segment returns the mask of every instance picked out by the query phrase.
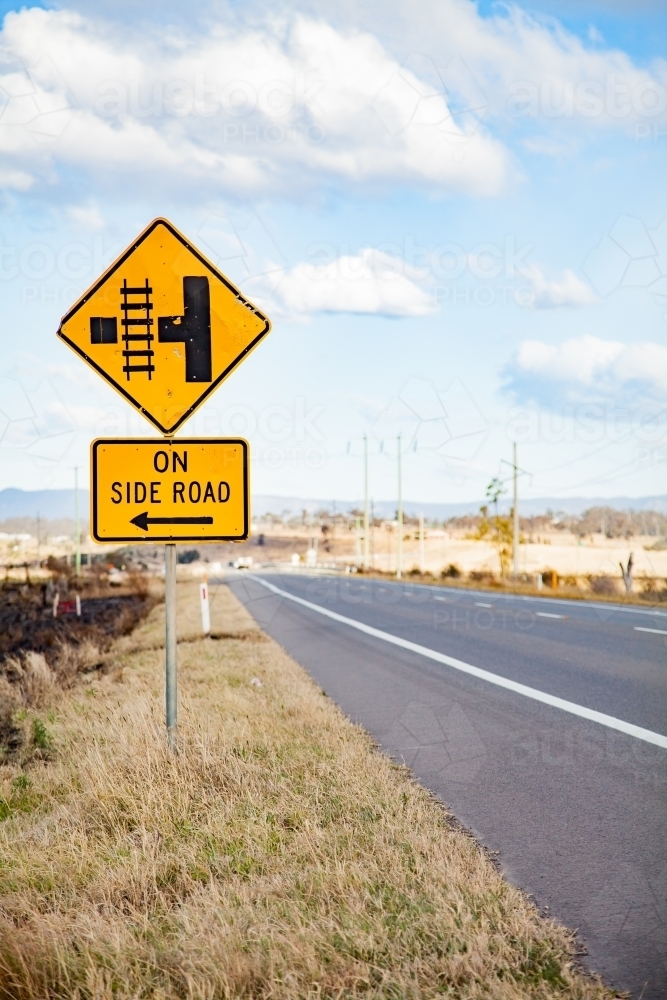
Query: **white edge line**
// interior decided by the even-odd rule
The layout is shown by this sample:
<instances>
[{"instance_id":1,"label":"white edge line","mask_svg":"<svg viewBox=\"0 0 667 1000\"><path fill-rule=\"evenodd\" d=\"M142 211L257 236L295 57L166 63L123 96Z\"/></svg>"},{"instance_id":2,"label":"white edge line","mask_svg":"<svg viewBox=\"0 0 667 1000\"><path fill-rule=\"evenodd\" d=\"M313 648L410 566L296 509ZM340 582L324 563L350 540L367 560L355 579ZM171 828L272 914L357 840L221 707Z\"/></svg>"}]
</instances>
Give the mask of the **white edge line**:
<instances>
[{"instance_id":1,"label":"white edge line","mask_svg":"<svg viewBox=\"0 0 667 1000\"><path fill-rule=\"evenodd\" d=\"M503 688L579 717L589 720L655 745L667 749L667 736L662 735L597 711L579 705L508 679L449 656L344 616L278 588L264 580L249 574L251 579L278 595L299 604L331 619L347 625L360 631L398 646Z\"/></svg>"},{"instance_id":2,"label":"white edge line","mask_svg":"<svg viewBox=\"0 0 667 1000\"><path fill-rule=\"evenodd\" d=\"M639 631L652 633L656 634L667 635L667 631L665 630L656 629L645 627L635 627L634 630Z\"/></svg>"}]
</instances>

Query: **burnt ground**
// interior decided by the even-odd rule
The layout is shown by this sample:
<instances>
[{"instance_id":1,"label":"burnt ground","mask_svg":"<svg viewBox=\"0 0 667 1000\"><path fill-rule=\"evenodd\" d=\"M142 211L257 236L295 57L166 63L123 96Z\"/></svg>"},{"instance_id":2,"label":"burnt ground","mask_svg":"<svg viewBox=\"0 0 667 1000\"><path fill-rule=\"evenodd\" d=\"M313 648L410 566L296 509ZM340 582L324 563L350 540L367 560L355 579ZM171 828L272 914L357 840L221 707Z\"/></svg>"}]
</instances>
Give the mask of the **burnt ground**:
<instances>
[{"instance_id":1,"label":"burnt ground","mask_svg":"<svg viewBox=\"0 0 667 1000\"><path fill-rule=\"evenodd\" d=\"M0 586L0 762L21 760L25 763L35 755L48 756L51 741L44 723L37 717L29 718L26 710L34 711L49 704L60 688L71 687L80 675L105 667L104 654L116 637L130 633L155 605L157 599L140 586L136 592L117 594L89 593L95 586L95 581L81 581L81 616L60 606L58 617L54 618L52 598L49 587L26 583ZM66 581L61 581L62 588L67 593ZM2 802L0 798L0 820L2 816Z\"/></svg>"},{"instance_id":2,"label":"burnt ground","mask_svg":"<svg viewBox=\"0 0 667 1000\"><path fill-rule=\"evenodd\" d=\"M84 640L89 640L101 650L106 649L114 638L130 633L156 603L153 598L144 594L132 594L89 597L83 596L81 600L81 617L71 610L53 617L52 604L46 601L42 587L24 586L0 589L0 665L6 657L31 651L42 653L50 665L63 643L79 646Z\"/></svg>"}]
</instances>

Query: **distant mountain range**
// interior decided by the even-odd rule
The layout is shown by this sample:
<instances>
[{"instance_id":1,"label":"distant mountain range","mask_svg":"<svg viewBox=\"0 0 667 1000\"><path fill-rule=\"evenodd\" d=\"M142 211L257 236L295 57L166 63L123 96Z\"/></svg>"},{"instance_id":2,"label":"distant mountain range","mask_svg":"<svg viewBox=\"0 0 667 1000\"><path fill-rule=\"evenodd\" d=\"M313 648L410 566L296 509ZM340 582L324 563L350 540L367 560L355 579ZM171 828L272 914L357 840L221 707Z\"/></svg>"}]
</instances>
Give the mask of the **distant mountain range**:
<instances>
[{"instance_id":1,"label":"distant mountain range","mask_svg":"<svg viewBox=\"0 0 667 1000\"><path fill-rule=\"evenodd\" d=\"M26 491L14 488L0 489L0 520L19 517L39 517L46 520L52 520L75 517L75 489L51 489L35 491ZM87 490L79 489L79 512L82 520L88 520L89 494Z\"/></svg>"},{"instance_id":2,"label":"distant mountain range","mask_svg":"<svg viewBox=\"0 0 667 1000\"><path fill-rule=\"evenodd\" d=\"M0 521L17 517L38 517L45 519L73 518L75 510L75 491L71 489L28 491L12 488L0 490ZM577 515L593 507L610 507L618 510L655 511L667 514L667 495L638 498L621 497L609 498L520 498L520 511L523 516L539 515L549 511ZM304 509L311 515L319 510L325 509L331 513L343 513L363 507L363 500L338 501L279 496L255 495L253 499L252 510L255 518L271 513L290 517L300 515ZM441 520L456 516L477 513L482 500L459 503L423 503L406 499L403 509L408 516L423 513L426 518ZM396 500L377 500L373 505L375 516L386 518L395 516ZM88 520L89 493L82 488L79 492L79 507L81 519ZM510 502L505 497L500 505L503 510L508 510Z\"/></svg>"},{"instance_id":3,"label":"distant mountain range","mask_svg":"<svg viewBox=\"0 0 667 1000\"><path fill-rule=\"evenodd\" d=\"M533 516L543 514L548 511L577 515L592 507L609 507L617 510L654 511L667 514L667 495L639 498L618 497L614 498L520 498L519 506L522 516ZM258 495L253 498L252 514L256 518L270 512L279 515L287 512L287 516L300 515L304 509L310 514L323 509L332 512L346 512L353 509L362 510L364 500L339 501ZM467 514L476 514L484 500L455 503L422 503L411 500L404 500L404 513L409 516L424 514L425 518L442 520ZM389 518L395 516L397 505L396 499L373 502L375 517ZM506 512L511 507L511 500L505 497L499 502L499 509Z\"/></svg>"}]
</instances>

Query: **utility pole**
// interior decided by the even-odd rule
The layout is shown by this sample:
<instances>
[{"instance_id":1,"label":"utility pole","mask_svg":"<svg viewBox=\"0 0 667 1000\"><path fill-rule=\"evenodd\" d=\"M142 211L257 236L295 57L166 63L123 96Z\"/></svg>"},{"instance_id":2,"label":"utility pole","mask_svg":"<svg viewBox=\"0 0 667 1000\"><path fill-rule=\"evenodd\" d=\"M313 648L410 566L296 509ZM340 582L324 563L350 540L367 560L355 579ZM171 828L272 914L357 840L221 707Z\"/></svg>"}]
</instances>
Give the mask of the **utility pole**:
<instances>
[{"instance_id":1,"label":"utility pole","mask_svg":"<svg viewBox=\"0 0 667 1000\"><path fill-rule=\"evenodd\" d=\"M425 569L424 546L424 516L421 512L419 519L419 532L420 546L419 550L420 556L420 572L423 576Z\"/></svg>"},{"instance_id":2,"label":"utility pole","mask_svg":"<svg viewBox=\"0 0 667 1000\"><path fill-rule=\"evenodd\" d=\"M397 438L398 464L398 499L397 522L397 531L398 535L397 542L397 568L396 575L399 580L402 576L402 553L403 531L402 487L401 450L401 435L399 434Z\"/></svg>"},{"instance_id":3,"label":"utility pole","mask_svg":"<svg viewBox=\"0 0 667 1000\"><path fill-rule=\"evenodd\" d=\"M366 571L369 569L369 547L370 543L369 534L369 501L368 478L368 446L367 435L364 434L364 531L363 554L363 566Z\"/></svg>"},{"instance_id":4,"label":"utility pole","mask_svg":"<svg viewBox=\"0 0 667 1000\"><path fill-rule=\"evenodd\" d=\"M371 538L372 545L371 554L372 564L373 570L375 567L375 550L374 527L374 503L371 499L371 529L372 533Z\"/></svg>"},{"instance_id":5,"label":"utility pole","mask_svg":"<svg viewBox=\"0 0 667 1000\"><path fill-rule=\"evenodd\" d=\"M75 574L78 579L81 574L81 541L80 530L79 507L78 472L78 466L74 468L75 475Z\"/></svg>"},{"instance_id":6,"label":"utility pole","mask_svg":"<svg viewBox=\"0 0 667 1000\"><path fill-rule=\"evenodd\" d=\"M517 445L514 441L513 448L513 549L513 570L514 580L518 579L519 573L519 524L518 501L518 475L517 452Z\"/></svg>"}]
</instances>

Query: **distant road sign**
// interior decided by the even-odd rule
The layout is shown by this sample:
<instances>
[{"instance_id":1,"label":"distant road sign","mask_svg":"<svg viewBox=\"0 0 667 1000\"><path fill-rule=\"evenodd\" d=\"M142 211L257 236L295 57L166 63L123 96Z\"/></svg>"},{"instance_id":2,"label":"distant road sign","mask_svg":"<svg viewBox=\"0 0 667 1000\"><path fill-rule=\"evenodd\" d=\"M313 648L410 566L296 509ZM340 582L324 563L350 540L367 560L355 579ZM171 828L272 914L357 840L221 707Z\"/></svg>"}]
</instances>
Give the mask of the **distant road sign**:
<instances>
[{"instance_id":1,"label":"distant road sign","mask_svg":"<svg viewBox=\"0 0 667 1000\"><path fill-rule=\"evenodd\" d=\"M238 291L196 248L165 219L155 219L68 312L62 320L57 334L164 434L172 434L219 385L270 330L270 320Z\"/></svg>"},{"instance_id":2,"label":"distant road sign","mask_svg":"<svg viewBox=\"0 0 667 1000\"><path fill-rule=\"evenodd\" d=\"M99 542L155 543L195 542L199 543L246 539L249 532L248 446L243 439L135 439L96 439L91 446L91 536Z\"/></svg>"}]
</instances>

